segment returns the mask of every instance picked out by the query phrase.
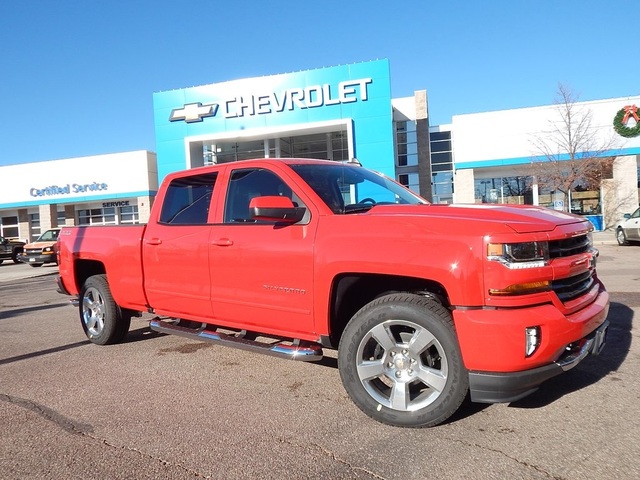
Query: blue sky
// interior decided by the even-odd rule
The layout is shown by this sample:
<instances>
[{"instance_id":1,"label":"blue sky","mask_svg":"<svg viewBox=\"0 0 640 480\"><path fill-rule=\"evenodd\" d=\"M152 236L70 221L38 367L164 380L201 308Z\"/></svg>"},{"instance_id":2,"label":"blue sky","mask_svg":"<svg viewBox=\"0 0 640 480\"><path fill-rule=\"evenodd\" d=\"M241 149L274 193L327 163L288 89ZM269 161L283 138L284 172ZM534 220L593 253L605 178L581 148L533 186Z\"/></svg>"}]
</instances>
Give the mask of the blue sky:
<instances>
[{"instance_id":1,"label":"blue sky","mask_svg":"<svg viewBox=\"0 0 640 480\"><path fill-rule=\"evenodd\" d=\"M0 5L0 85L2 112L0 119L0 165L136 150L155 150L152 92L384 58L390 61L393 98L412 95L415 90L427 89L431 125L451 122L451 115L552 104L560 81L585 100L640 95L640 63L637 52L640 1L564 0L409 1L397 2L370 0L306 2L297 1L133 0L1 0Z\"/></svg>"}]
</instances>

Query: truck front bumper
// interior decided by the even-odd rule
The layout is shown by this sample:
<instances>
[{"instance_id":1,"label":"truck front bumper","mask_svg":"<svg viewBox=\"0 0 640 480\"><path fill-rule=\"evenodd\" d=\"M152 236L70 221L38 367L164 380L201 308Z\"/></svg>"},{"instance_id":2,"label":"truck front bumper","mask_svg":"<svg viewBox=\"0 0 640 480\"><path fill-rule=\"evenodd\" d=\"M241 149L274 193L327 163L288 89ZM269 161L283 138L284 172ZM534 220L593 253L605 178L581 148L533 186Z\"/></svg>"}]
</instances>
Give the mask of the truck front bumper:
<instances>
[{"instance_id":1,"label":"truck front bumper","mask_svg":"<svg viewBox=\"0 0 640 480\"><path fill-rule=\"evenodd\" d=\"M574 367L590 353L599 353L604 344L608 323L606 319L609 309L609 295L599 282L587 295L590 300L582 309L563 311L563 304L549 303L511 308L457 308L452 311L465 367L469 373L471 399L478 402L508 402L517 400L535 391L542 382ZM536 330L535 348L531 351L526 347L530 344L528 336L531 330Z\"/></svg>"},{"instance_id":2,"label":"truck front bumper","mask_svg":"<svg viewBox=\"0 0 640 480\"><path fill-rule=\"evenodd\" d=\"M17 259L23 263L38 265L49 263L54 263L56 260L56 254L47 254L29 255L22 253Z\"/></svg>"},{"instance_id":3,"label":"truck front bumper","mask_svg":"<svg viewBox=\"0 0 640 480\"><path fill-rule=\"evenodd\" d=\"M524 371L500 373L494 372L469 372L469 379L471 400L475 402L486 403L514 402L536 391L540 384L549 379L575 367L589 354L599 355L605 345L609 321L607 320L597 329L586 337L567 346L563 355L556 361L550 364Z\"/></svg>"}]
</instances>

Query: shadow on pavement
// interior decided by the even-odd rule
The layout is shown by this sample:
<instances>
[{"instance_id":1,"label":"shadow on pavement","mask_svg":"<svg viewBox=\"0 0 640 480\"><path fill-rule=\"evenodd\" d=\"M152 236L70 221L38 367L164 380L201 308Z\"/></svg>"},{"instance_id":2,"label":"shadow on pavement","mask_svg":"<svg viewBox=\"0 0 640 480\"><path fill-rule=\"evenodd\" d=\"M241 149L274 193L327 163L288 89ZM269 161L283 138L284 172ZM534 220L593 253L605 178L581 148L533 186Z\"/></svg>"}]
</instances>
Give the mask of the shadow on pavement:
<instances>
[{"instance_id":1,"label":"shadow on pavement","mask_svg":"<svg viewBox=\"0 0 640 480\"><path fill-rule=\"evenodd\" d=\"M26 313L62 307L66 307L70 304L68 302L64 302L51 304L40 305L28 307L14 309L10 310L0 311L0 320L5 320L9 318L17 317Z\"/></svg>"},{"instance_id":2,"label":"shadow on pavement","mask_svg":"<svg viewBox=\"0 0 640 480\"><path fill-rule=\"evenodd\" d=\"M128 343L133 343L137 342L151 339L163 336L166 334L156 332L152 330L147 326L132 330L130 330L127 334L125 338L121 343L125 344Z\"/></svg>"},{"instance_id":3,"label":"shadow on pavement","mask_svg":"<svg viewBox=\"0 0 640 480\"><path fill-rule=\"evenodd\" d=\"M20 355L4 359L0 359L0 365L2 365L28 359L35 358L53 353L55 353L83 346L89 344L89 340L86 340L69 344L51 348L35 352Z\"/></svg>"},{"instance_id":4,"label":"shadow on pavement","mask_svg":"<svg viewBox=\"0 0 640 480\"><path fill-rule=\"evenodd\" d=\"M2 365L38 357L71 349L92 344L88 339L82 341L43 350L15 356L4 359L0 359L0 365ZM163 335L150 330L148 327L145 327L130 331L125 339L122 343L131 343L153 338Z\"/></svg>"}]
</instances>

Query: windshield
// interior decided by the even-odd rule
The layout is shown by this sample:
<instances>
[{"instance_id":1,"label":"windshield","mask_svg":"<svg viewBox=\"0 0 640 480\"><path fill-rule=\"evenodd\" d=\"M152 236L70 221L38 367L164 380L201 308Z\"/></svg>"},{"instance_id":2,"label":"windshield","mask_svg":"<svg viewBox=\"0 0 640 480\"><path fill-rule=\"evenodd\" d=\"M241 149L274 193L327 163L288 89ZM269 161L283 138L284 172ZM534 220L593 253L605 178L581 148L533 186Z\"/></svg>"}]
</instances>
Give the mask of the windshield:
<instances>
[{"instance_id":1,"label":"windshield","mask_svg":"<svg viewBox=\"0 0 640 480\"><path fill-rule=\"evenodd\" d=\"M57 241L59 230L49 230L45 232L35 241Z\"/></svg>"},{"instance_id":2,"label":"windshield","mask_svg":"<svg viewBox=\"0 0 640 480\"><path fill-rule=\"evenodd\" d=\"M385 176L361 167L337 163L324 165L314 164L297 164L291 165L292 169L305 180L318 195L331 209L335 214L341 214L366 211L377 205L408 204L427 204L425 200Z\"/></svg>"}]
</instances>

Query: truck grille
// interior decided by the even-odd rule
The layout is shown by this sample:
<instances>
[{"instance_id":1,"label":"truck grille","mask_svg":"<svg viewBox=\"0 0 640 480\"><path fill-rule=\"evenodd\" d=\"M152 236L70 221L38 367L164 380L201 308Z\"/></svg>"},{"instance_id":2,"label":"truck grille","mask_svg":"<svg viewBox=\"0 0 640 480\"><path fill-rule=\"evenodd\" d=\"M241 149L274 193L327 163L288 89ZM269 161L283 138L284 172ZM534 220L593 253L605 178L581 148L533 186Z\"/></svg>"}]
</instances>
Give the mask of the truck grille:
<instances>
[{"instance_id":1,"label":"truck grille","mask_svg":"<svg viewBox=\"0 0 640 480\"><path fill-rule=\"evenodd\" d=\"M587 234L562 240L555 240L549 241L549 250L550 258L558 258L570 256L586 252L591 249L591 241Z\"/></svg>"},{"instance_id":2,"label":"truck grille","mask_svg":"<svg viewBox=\"0 0 640 480\"><path fill-rule=\"evenodd\" d=\"M574 299L588 292L594 284L593 270L588 271L572 277L552 281L552 288L562 303L564 303Z\"/></svg>"},{"instance_id":3,"label":"truck grille","mask_svg":"<svg viewBox=\"0 0 640 480\"><path fill-rule=\"evenodd\" d=\"M591 270L571 277L552 281L552 289L563 303L570 301L583 295L591 289L595 281L593 277L595 271ZM587 252L592 249L591 239L587 234L560 240L553 240L549 242L549 254L551 259L567 257Z\"/></svg>"}]
</instances>

